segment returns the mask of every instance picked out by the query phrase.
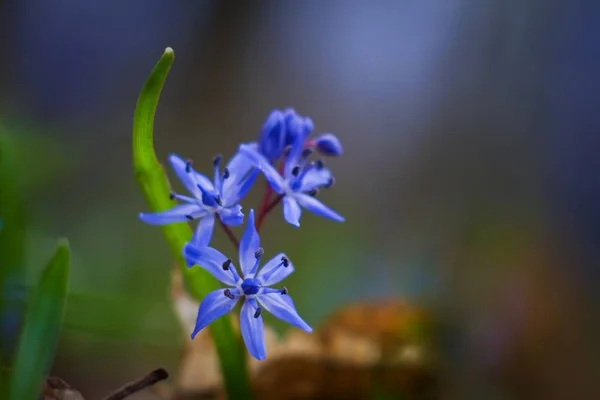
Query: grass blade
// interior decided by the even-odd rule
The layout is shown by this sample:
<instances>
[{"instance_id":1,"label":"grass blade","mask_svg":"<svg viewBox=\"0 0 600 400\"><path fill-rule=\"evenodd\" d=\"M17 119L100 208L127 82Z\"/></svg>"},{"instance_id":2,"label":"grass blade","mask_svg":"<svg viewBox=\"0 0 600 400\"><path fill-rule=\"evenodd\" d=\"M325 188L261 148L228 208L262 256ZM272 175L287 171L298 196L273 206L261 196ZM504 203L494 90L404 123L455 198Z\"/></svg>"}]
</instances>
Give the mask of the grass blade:
<instances>
[{"instance_id":1,"label":"grass blade","mask_svg":"<svg viewBox=\"0 0 600 400\"><path fill-rule=\"evenodd\" d=\"M25 322L19 338L19 342L10 377L8 400L36 400L40 395L44 379L53 360L60 332L67 297L70 268L70 252L67 240L62 240L52 258L43 271L37 287L33 290L28 303L25 318Z\"/></svg>"},{"instance_id":2,"label":"grass blade","mask_svg":"<svg viewBox=\"0 0 600 400\"><path fill-rule=\"evenodd\" d=\"M133 129L133 160L135 176L152 211L159 212L173 207L176 203L169 198L170 186L164 171L155 154L153 139L154 116L162 89L174 59L174 51L168 47L155 66L142 89L135 110ZM235 332L229 318L220 318L209 325L220 361L224 384L229 399L251 399L251 394L246 363L246 353L240 338ZM192 233L190 228L185 222L163 226L162 231L173 254L180 267L187 290L195 299L200 300L209 292L219 288L217 281L207 272L199 268L187 269L182 253L183 246L191 239Z\"/></svg>"}]
</instances>

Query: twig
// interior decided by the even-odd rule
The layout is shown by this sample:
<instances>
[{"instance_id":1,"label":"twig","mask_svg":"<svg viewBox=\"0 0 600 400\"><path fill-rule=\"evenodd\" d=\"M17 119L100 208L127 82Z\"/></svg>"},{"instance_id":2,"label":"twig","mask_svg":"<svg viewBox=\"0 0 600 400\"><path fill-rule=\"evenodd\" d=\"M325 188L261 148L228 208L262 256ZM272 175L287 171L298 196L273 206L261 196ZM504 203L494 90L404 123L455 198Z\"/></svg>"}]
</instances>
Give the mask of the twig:
<instances>
[{"instance_id":1,"label":"twig","mask_svg":"<svg viewBox=\"0 0 600 400\"><path fill-rule=\"evenodd\" d=\"M235 246L236 250L239 249L239 241L236 236L234 232L231 230L229 226L225 225L221 219L219 217L219 221L221 226L234 246Z\"/></svg>"},{"instance_id":2,"label":"twig","mask_svg":"<svg viewBox=\"0 0 600 400\"><path fill-rule=\"evenodd\" d=\"M129 383L113 393L104 398L103 400L121 400L152 385L160 381L167 379L169 375L167 371L163 368L159 368L149 373L143 377Z\"/></svg>"}]
</instances>

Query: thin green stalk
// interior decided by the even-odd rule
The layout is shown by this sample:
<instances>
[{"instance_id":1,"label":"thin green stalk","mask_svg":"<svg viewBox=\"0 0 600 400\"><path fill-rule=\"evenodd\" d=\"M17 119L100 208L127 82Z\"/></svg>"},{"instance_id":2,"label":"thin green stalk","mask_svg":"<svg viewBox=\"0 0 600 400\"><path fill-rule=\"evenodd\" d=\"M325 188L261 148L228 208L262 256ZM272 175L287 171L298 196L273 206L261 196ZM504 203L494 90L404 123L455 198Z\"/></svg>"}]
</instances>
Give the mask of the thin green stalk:
<instances>
[{"instance_id":1,"label":"thin green stalk","mask_svg":"<svg viewBox=\"0 0 600 400\"><path fill-rule=\"evenodd\" d=\"M133 129L133 156L135 176L152 211L157 212L172 208L176 203L169 198L170 186L165 173L155 154L153 139L154 116L163 86L174 59L174 51L168 47L155 66L142 89L135 110ZM229 318L221 318L211 323L210 328L219 359L226 392L229 399L251 399L251 393L246 360L246 353L240 338L235 332ZM200 300L208 293L219 288L217 281L205 271L199 268L188 269L182 254L183 246L191 239L192 231L186 223L178 223L163 226L162 230L168 244L180 268L187 289L194 298Z\"/></svg>"}]
</instances>

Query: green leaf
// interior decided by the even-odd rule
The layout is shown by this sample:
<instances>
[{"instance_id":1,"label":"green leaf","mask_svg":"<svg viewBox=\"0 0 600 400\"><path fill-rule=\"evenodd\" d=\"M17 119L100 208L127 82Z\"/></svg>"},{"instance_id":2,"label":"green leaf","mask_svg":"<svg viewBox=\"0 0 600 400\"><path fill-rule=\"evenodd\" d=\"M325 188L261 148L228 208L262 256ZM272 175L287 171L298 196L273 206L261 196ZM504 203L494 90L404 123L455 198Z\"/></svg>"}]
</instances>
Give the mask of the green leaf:
<instances>
[{"instance_id":1,"label":"green leaf","mask_svg":"<svg viewBox=\"0 0 600 400\"><path fill-rule=\"evenodd\" d=\"M11 350L15 347L19 317L22 313L23 303L22 299L17 295L15 290L25 283L24 262L26 231L26 213L22 191L22 169L19 164L14 136L10 134L0 125L0 218L2 222L2 228L0 232L0 352L4 360L12 358ZM12 321L9 325L6 321Z\"/></svg>"},{"instance_id":2,"label":"green leaf","mask_svg":"<svg viewBox=\"0 0 600 400\"><path fill-rule=\"evenodd\" d=\"M163 86L174 59L174 51L168 47L155 66L147 80L139 96L134 116L133 133L133 160L135 176L150 208L154 212L164 211L177 204L169 198L170 186L167 177L155 154L153 139L154 116ZM228 399L251 399L251 394L246 359L246 353L240 337L235 332L229 318L220 318L209 325L218 355ZM180 267L187 290L195 299L200 300L208 293L220 287L215 279L207 272L200 268L187 268L182 253L183 246L191 239L192 231L186 223L178 223L163 226L162 230L173 255Z\"/></svg>"},{"instance_id":3,"label":"green leaf","mask_svg":"<svg viewBox=\"0 0 600 400\"><path fill-rule=\"evenodd\" d=\"M59 242L58 247L54 255L42 273L38 286L34 289L28 302L24 325L20 336L16 354L12 368L9 385L9 400L36 400L40 395L44 379L53 360L61 328L67 296L70 267L70 252L68 242L64 239Z\"/></svg>"}]
</instances>

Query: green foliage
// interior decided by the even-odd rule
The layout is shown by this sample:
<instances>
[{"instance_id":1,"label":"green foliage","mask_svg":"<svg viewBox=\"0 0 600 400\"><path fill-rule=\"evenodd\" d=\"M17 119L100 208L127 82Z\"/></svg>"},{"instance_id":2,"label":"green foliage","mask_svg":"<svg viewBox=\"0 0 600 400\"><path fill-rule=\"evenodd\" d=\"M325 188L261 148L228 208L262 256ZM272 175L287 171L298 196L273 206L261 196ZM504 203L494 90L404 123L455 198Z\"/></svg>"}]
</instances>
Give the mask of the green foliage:
<instances>
[{"instance_id":1,"label":"green foliage","mask_svg":"<svg viewBox=\"0 0 600 400\"><path fill-rule=\"evenodd\" d=\"M19 285L24 283L24 263L26 228L26 215L18 171L17 154L16 147L13 139L0 125L0 217L3 226L0 230L0 324L12 320L14 316L20 313L18 299L14 298L12 289ZM0 329L0 353L4 349L3 359L6 360L10 358L9 350L14 346L13 341L16 336L14 329Z\"/></svg>"},{"instance_id":2,"label":"green foliage","mask_svg":"<svg viewBox=\"0 0 600 400\"><path fill-rule=\"evenodd\" d=\"M133 129L133 159L135 176L152 211L157 212L172 208L176 203L169 199L170 189L169 183L164 171L155 154L153 139L154 116L163 86L174 59L174 51L168 47L155 66L142 89L135 110ZM246 363L246 354L241 341L228 318L221 318L209 325L220 361L226 391L229 399L249 399L251 395ZM180 268L187 289L194 298L200 300L209 292L219 288L218 283L204 270L197 268L187 269L182 253L183 246L191 239L192 233L188 225L184 223L164 225L162 230L168 244Z\"/></svg>"},{"instance_id":3,"label":"green foliage","mask_svg":"<svg viewBox=\"0 0 600 400\"><path fill-rule=\"evenodd\" d=\"M38 286L33 291L28 302L24 325L20 336L16 354L10 375L8 400L34 400L39 397L45 376L52 362L56 348L63 318L67 295L70 270L70 252L67 240L61 240L54 255L42 273Z\"/></svg>"}]
</instances>

